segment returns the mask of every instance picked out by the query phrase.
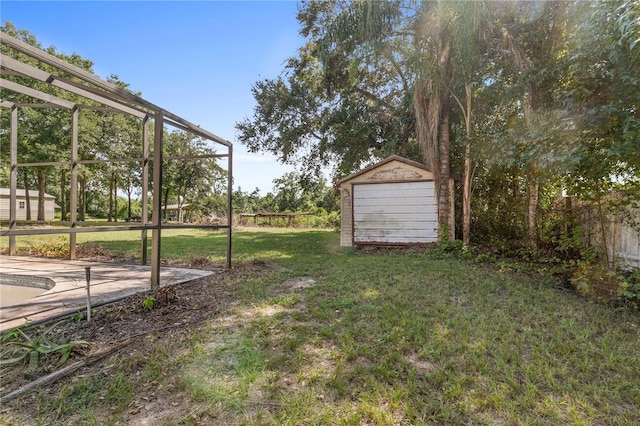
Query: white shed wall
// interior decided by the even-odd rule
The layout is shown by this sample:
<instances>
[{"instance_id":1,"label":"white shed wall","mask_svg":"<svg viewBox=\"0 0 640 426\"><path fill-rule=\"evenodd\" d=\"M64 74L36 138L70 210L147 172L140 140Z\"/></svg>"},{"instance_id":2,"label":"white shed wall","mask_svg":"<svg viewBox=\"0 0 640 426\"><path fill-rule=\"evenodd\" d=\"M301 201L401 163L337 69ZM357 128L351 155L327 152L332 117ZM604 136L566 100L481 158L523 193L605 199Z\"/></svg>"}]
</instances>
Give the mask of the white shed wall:
<instances>
[{"instance_id":1,"label":"white shed wall","mask_svg":"<svg viewBox=\"0 0 640 426\"><path fill-rule=\"evenodd\" d=\"M353 185L353 238L355 243L407 244L436 242L438 238L438 225L437 204L434 181L418 181L414 182L375 183Z\"/></svg>"},{"instance_id":2,"label":"white shed wall","mask_svg":"<svg viewBox=\"0 0 640 426\"><path fill-rule=\"evenodd\" d=\"M27 218L26 199L23 195L18 195L16 199L16 219L23 220ZM0 219L6 220L9 219L10 211L10 200L8 196L1 195L0 198ZM55 216L55 201L52 196L45 197L45 220L52 220ZM35 197L32 195L30 199L31 216L34 221L37 217L38 211L38 197L36 193Z\"/></svg>"},{"instance_id":3,"label":"white shed wall","mask_svg":"<svg viewBox=\"0 0 640 426\"><path fill-rule=\"evenodd\" d=\"M392 156L347 177L340 181L341 197L341 246L351 246L355 243L365 244L364 239L370 239L369 243L404 244L432 242L437 241L440 228L438 224L436 194L434 175L421 164L398 156ZM362 197L364 192L359 193L358 205L356 208L354 195L356 191L364 191L364 186L375 192L376 186L382 201L374 201L375 197ZM452 239L455 222L453 220L453 179L450 179L451 201L451 221L449 225ZM373 218L380 216L370 223L363 222L362 214L368 214ZM377 202L379 211L375 212ZM389 239L395 234L393 242ZM356 226L355 220L361 221ZM384 217L379 214L385 212ZM399 225L404 220L405 224Z\"/></svg>"}]
</instances>

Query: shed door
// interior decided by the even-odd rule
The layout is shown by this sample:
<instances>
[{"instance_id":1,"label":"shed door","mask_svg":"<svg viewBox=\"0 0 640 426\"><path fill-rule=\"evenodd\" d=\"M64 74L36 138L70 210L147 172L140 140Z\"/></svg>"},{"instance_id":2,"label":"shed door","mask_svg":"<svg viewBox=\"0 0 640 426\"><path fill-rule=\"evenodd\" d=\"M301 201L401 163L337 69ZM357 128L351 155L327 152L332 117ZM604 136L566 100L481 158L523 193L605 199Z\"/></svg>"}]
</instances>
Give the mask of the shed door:
<instances>
[{"instance_id":1,"label":"shed door","mask_svg":"<svg viewBox=\"0 0 640 426\"><path fill-rule=\"evenodd\" d=\"M436 242L438 238L437 205L435 190L435 185L433 181L414 182L354 184L353 189L353 231L354 244L381 243L396 243L403 244Z\"/></svg>"}]
</instances>

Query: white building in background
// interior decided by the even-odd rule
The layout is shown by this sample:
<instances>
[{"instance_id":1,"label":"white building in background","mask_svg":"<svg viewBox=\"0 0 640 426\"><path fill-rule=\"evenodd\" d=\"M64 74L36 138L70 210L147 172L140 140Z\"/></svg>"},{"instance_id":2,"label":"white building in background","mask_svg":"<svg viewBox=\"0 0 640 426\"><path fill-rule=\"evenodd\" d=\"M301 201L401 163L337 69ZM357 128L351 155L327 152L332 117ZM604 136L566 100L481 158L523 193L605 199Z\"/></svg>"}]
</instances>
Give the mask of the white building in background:
<instances>
[{"instance_id":1,"label":"white building in background","mask_svg":"<svg viewBox=\"0 0 640 426\"><path fill-rule=\"evenodd\" d=\"M16 189L16 220L25 220L27 216L26 204L26 194L24 189ZM0 220L9 220L10 200L10 190L7 188L0 188ZM50 220L54 219L55 213L55 209L60 207L55 204L55 197L45 193L44 197L45 203L45 220ZM32 220L36 220L38 212L38 191L34 190L29 190L31 216Z\"/></svg>"}]
</instances>

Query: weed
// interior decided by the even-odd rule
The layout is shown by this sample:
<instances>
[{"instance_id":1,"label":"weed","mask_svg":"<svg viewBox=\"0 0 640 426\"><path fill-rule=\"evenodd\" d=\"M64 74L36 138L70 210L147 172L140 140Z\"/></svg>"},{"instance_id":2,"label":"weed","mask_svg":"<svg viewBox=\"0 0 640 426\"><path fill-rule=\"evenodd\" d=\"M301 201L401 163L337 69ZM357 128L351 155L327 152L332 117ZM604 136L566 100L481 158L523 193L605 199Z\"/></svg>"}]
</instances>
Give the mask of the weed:
<instances>
[{"instance_id":1,"label":"weed","mask_svg":"<svg viewBox=\"0 0 640 426\"><path fill-rule=\"evenodd\" d=\"M64 321L61 321L53 324L36 337L31 337L19 328L15 328L5 334L2 338L2 343L12 348L8 350L10 358L0 360L0 365L6 365L15 364L27 360L30 369L37 369L42 356L51 355L56 355L59 357L57 366L63 365L67 360L72 350L79 346L87 346L91 344L84 341L75 341L64 343L55 343L47 337L52 331Z\"/></svg>"},{"instance_id":2,"label":"weed","mask_svg":"<svg viewBox=\"0 0 640 426\"><path fill-rule=\"evenodd\" d=\"M300 296L296 294L290 295L282 295L268 301L267 305L276 305L280 306L284 308L292 308L300 302Z\"/></svg>"},{"instance_id":3,"label":"weed","mask_svg":"<svg viewBox=\"0 0 640 426\"><path fill-rule=\"evenodd\" d=\"M68 413L76 412L90 407L98 401L105 385L105 381L104 377L100 376L99 377L83 378L72 384L65 384L58 393L55 398L43 407L47 414L55 413L58 417L63 416Z\"/></svg>"},{"instance_id":4,"label":"weed","mask_svg":"<svg viewBox=\"0 0 640 426\"><path fill-rule=\"evenodd\" d=\"M65 240L59 239L58 240L49 242L42 242L38 241L34 243L29 243L30 246L29 251L29 255L48 257L63 258L68 256L69 252L69 248L68 244Z\"/></svg>"},{"instance_id":5,"label":"weed","mask_svg":"<svg viewBox=\"0 0 640 426\"><path fill-rule=\"evenodd\" d=\"M107 386L105 400L114 412L119 412L125 409L131 401L135 393L134 386L130 378L122 372L118 372L115 377L111 378Z\"/></svg>"},{"instance_id":6,"label":"weed","mask_svg":"<svg viewBox=\"0 0 640 426\"><path fill-rule=\"evenodd\" d=\"M497 254L481 253L476 256L475 261L475 262L480 263L496 263L498 259Z\"/></svg>"},{"instance_id":7,"label":"weed","mask_svg":"<svg viewBox=\"0 0 640 426\"><path fill-rule=\"evenodd\" d=\"M631 301L635 303L640 305L640 268L635 268L630 271L626 271L623 275L625 281L625 285L624 296Z\"/></svg>"},{"instance_id":8,"label":"weed","mask_svg":"<svg viewBox=\"0 0 640 426\"><path fill-rule=\"evenodd\" d=\"M154 308L155 304L155 298L152 296L148 296L142 300L141 305L144 309L151 310Z\"/></svg>"},{"instance_id":9,"label":"weed","mask_svg":"<svg viewBox=\"0 0 640 426\"><path fill-rule=\"evenodd\" d=\"M626 283L621 275L616 271L611 269L606 265L602 263L594 263L579 261L576 269L571 280L572 284L578 293L596 302L606 302L618 299L624 295L626 290Z\"/></svg>"},{"instance_id":10,"label":"weed","mask_svg":"<svg viewBox=\"0 0 640 426\"><path fill-rule=\"evenodd\" d=\"M469 256L472 254L472 250L469 246L464 244L461 240L455 240L441 239L436 245L427 249L427 254L430 254L432 257L445 259L460 256Z\"/></svg>"}]
</instances>

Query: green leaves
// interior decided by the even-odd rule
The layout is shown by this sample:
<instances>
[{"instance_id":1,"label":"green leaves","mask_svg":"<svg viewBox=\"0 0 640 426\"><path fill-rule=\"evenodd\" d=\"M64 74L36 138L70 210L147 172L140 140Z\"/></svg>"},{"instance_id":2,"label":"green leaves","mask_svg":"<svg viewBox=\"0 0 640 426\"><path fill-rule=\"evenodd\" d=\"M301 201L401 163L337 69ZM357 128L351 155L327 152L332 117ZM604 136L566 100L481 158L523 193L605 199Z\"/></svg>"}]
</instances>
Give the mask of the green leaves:
<instances>
[{"instance_id":1,"label":"green leaves","mask_svg":"<svg viewBox=\"0 0 640 426\"><path fill-rule=\"evenodd\" d=\"M227 178L226 172L220 166L214 158L194 158L215 154L214 150L203 140L181 131L166 132L164 136L164 150L163 181L165 199L162 201L166 204L173 203L181 205L196 202L210 194L223 188Z\"/></svg>"},{"instance_id":2,"label":"green leaves","mask_svg":"<svg viewBox=\"0 0 640 426\"><path fill-rule=\"evenodd\" d=\"M56 366L61 366L66 362L72 350L79 346L89 346L91 343L84 341L73 341L65 343L57 343L49 339L48 336L55 328L65 321L60 321L52 325L36 337L31 337L25 333L22 329L16 328L5 334L2 338L3 345L9 348L7 351L9 358L0 359L0 365L9 365L18 363L27 360L30 369L36 369L41 361L41 357L47 355L56 354L59 358Z\"/></svg>"},{"instance_id":3,"label":"green leaves","mask_svg":"<svg viewBox=\"0 0 640 426\"><path fill-rule=\"evenodd\" d=\"M275 155L284 163L296 165L305 175L318 174L323 167L333 166L341 177L357 169L363 164L370 162L372 156L381 157L400 152L406 155L411 151L411 131L413 119L410 113L410 88L404 65L406 44L398 42L403 36L397 34L401 16L398 2L364 2L345 5L335 2L310 2L303 4L297 16L303 26L301 33L309 39L299 51L299 57L289 59L281 76L276 79L257 82L252 89L256 103L253 116L236 124L239 140L252 151L265 151Z\"/></svg>"}]
</instances>

